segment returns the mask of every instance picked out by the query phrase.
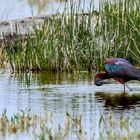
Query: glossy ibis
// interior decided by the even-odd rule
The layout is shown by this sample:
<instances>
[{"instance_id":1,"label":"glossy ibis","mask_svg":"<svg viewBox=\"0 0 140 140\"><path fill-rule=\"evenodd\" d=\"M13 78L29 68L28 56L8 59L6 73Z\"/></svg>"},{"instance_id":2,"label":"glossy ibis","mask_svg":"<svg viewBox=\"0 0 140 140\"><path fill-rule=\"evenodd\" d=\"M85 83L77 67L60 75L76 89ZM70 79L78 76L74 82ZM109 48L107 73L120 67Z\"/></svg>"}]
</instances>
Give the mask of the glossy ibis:
<instances>
[{"instance_id":1,"label":"glossy ibis","mask_svg":"<svg viewBox=\"0 0 140 140\"><path fill-rule=\"evenodd\" d=\"M136 80L140 81L140 70L139 70L133 66L130 62L122 58L109 58L105 60L104 63L105 72L96 74L94 78L94 81L95 85L100 86L104 84L110 83L103 80L112 78L124 85L124 94L125 92L125 86L130 90L132 91L132 89L128 87L129 86L125 83L131 80Z\"/></svg>"}]
</instances>

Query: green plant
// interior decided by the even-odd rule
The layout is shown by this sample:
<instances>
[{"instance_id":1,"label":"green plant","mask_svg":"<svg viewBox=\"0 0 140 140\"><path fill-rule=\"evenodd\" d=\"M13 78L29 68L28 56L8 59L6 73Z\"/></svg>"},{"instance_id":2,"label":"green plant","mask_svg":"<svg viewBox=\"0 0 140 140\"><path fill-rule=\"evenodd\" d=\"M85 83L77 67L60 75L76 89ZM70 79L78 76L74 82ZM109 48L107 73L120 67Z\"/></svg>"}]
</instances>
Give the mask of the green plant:
<instances>
[{"instance_id":1,"label":"green plant","mask_svg":"<svg viewBox=\"0 0 140 140\"><path fill-rule=\"evenodd\" d=\"M81 11L80 4L76 6L71 2L70 14L68 15L65 10L60 14L54 15L45 22L41 29L37 29L34 25L34 32L30 33L26 36L24 38L16 34L13 40L6 38L5 43L5 49L7 61L9 62L13 71L23 72L21 71L53 71L57 72L64 71L89 71L96 70L100 71L104 69L102 64L105 58L110 57L121 57L126 58L132 62L133 64L137 65L140 59L139 38L140 37L139 26L140 19L139 2L133 0L129 3L127 0L123 1L117 1L111 2L107 1L100 1L99 14L94 11L94 6L92 2L89 4L91 5L88 13L86 14Z\"/></svg>"}]
</instances>

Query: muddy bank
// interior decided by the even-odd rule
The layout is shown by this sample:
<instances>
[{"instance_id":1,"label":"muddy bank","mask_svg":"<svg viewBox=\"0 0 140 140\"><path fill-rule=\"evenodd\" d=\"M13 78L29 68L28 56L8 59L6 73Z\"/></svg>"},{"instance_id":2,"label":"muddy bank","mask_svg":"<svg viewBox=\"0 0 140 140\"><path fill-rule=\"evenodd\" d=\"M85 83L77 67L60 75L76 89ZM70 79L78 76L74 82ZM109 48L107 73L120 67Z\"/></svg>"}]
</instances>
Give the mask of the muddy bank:
<instances>
[{"instance_id":1,"label":"muddy bank","mask_svg":"<svg viewBox=\"0 0 140 140\"><path fill-rule=\"evenodd\" d=\"M2 39L9 34L11 34L11 35L15 33L21 35L27 34L33 30L33 26L36 26L38 28L42 26L44 22L45 21L49 18L51 18L47 16L45 17L33 17L32 19L32 17L21 19L16 20L12 20L0 21L0 39Z\"/></svg>"},{"instance_id":2,"label":"muddy bank","mask_svg":"<svg viewBox=\"0 0 140 140\"><path fill-rule=\"evenodd\" d=\"M40 28L43 24L45 22L49 19L56 17L58 17L59 14L55 14L55 15L46 16L42 16L30 17L21 19L13 20L0 20L0 39L3 39L4 36L10 33L10 34L14 34L14 33L22 35L25 34L27 34L33 30L33 26L37 26L35 27ZM93 11L92 15L94 22L96 19L99 15L100 14L96 11ZM78 14L78 16L89 16L89 13L81 13L83 14Z\"/></svg>"},{"instance_id":3,"label":"muddy bank","mask_svg":"<svg viewBox=\"0 0 140 140\"><path fill-rule=\"evenodd\" d=\"M48 16L42 16L30 17L21 19L13 20L0 20L0 47L3 47L4 45L4 40L5 38L9 40L14 40L16 37L16 40L18 35L18 39L20 38L24 39L22 38L26 37L26 35L34 30L33 28L36 27L37 29L41 29L42 25L44 25L45 21L47 23L48 20L54 18L56 18L60 16L60 14L57 14ZM97 21L97 19L99 16L99 12L95 11L93 11L92 16L92 21L91 21L92 23L93 29ZM77 15L81 17L85 16L88 17L89 15L89 13L81 13L83 14L79 14ZM68 17L70 16L68 15L67 15Z\"/></svg>"}]
</instances>

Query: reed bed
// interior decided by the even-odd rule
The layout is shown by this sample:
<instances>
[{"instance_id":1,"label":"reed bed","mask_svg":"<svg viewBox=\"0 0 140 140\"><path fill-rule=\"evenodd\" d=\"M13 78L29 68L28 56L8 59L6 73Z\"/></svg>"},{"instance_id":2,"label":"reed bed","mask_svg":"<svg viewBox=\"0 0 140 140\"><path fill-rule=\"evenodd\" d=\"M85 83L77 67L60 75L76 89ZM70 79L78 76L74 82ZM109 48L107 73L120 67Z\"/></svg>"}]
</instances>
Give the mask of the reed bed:
<instances>
[{"instance_id":1,"label":"reed bed","mask_svg":"<svg viewBox=\"0 0 140 140\"><path fill-rule=\"evenodd\" d=\"M71 3L70 14L66 14L66 10L61 14L54 16L46 21L42 27L42 29L38 29L34 26L34 32L29 34L23 38L19 37L19 35L15 35L16 39L12 40L7 38L5 40L5 45L6 61L11 67L13 71L53 71L84 71L101 71L103 68L102 64L105 58L110 57L121 57L126 58L134 64L138 66L140 58L140 50L139 41L140 35L139 28L140 18L140 14L139 2L135 0L128 2L127 0L121 1L115 1L111 2L107 1L102 1L100 0L99 13L94 11L94 5L91 1L90 8L87 14L83 13L79 3L78 7Z\"/></svg>"},{"instance_id":2,"label":"reed bed","mask_svg":"<svg viewBox=\"0 0 140 140\"><path fill-rule=\"evenodd\" d=\"M96 135L88 136L87 132L86 131L82 125L82 116L71 117L70 114L66 113L65 117L64 122L63 124L58 124L58 126L56 127L53 116L53 114L48 114L41 116L35 115L30 113L30 110L21 111L18 113L10 117L7 117L6 110L1 114L0 119L0 135L3 140L14 136L15 140L17 136L17 139L21 135L25 137L25 139L46 140L59 140L66 139L68 140L72 138L73 139L83 140L86 139L98 139L102 140L111 139L117 139L121 140L125 139L126 140L135 139L139 139L140 137L140 132L135 129L133 124L132 123L133 118L126 118L121 116L120 118L116 119L115 119L111 113L110 113L104 117L104 115L101 116L99 120L97 128L98 128L98 131L96 130ZM93 134L95 130L91 130Z\"/></svg>"}]
</instances>

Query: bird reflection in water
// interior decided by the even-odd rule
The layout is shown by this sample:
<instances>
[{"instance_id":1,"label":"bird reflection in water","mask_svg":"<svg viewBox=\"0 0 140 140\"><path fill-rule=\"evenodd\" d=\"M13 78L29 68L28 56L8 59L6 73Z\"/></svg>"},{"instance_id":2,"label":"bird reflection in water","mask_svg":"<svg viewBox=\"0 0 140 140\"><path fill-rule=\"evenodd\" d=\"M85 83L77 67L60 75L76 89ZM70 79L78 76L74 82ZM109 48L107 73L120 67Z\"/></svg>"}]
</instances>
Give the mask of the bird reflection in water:
<instances>
[{"instance_id":1,"label":"bird reflection in water","mask_svg":"<svg viewBox=\"0 0 140 140\"><path fill-rule=\"evenodd\" d=\"M140 105L140 94L125 94L119 93L121 94L116 94L112 95L111 93L97 92L96 91L95 96L96 101L104 101L104 104L105 108L111 108L109 107L116 108L117 108L121 110L122 109L127 109L134 108L136 104L137 105Z\"/></svg>"}]
</instances>

